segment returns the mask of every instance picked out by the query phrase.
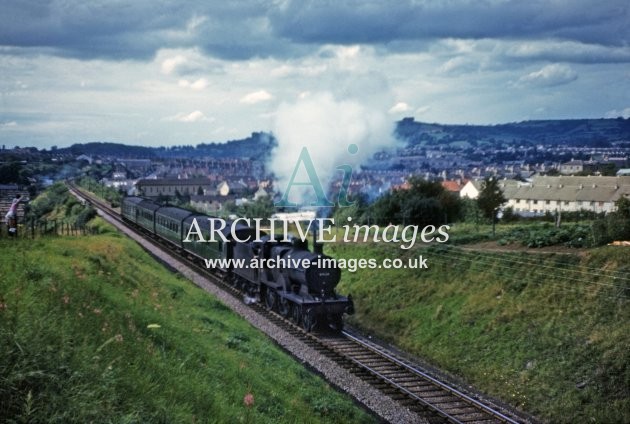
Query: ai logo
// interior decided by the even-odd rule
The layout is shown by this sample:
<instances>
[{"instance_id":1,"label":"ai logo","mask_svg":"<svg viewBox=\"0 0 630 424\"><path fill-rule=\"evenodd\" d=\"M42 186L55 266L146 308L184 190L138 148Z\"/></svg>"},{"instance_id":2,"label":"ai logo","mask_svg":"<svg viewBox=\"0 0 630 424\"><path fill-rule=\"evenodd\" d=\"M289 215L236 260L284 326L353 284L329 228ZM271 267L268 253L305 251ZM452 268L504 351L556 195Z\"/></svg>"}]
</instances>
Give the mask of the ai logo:
<instances>
[{"instance_id":1,"label":"ai logo","mask_svg":"<svg viewBox=\"0 0 630 424\"><path fill-rule=\"evenodd\" d=\"M274 205L278 207L296 207L302 206L288 200L292 186L311 186L317 199L309 205L319 207L333 207L334 203L330 202L326 195L316 171L314 165L307 148L304 147L299 156L292 174L290 178L286 189L281 199ZM342 207L350 206L355 202L349 202L347 196L352 174L352 166L348 164L343 164L336 167L336 169L342 171L343 177L338 197L338 205ZM295 181L296 176L303 165L308 181ZM349 144L348 151L351 155L355 155L359 150L357 144Z\"/></svg>"}]
</instances>

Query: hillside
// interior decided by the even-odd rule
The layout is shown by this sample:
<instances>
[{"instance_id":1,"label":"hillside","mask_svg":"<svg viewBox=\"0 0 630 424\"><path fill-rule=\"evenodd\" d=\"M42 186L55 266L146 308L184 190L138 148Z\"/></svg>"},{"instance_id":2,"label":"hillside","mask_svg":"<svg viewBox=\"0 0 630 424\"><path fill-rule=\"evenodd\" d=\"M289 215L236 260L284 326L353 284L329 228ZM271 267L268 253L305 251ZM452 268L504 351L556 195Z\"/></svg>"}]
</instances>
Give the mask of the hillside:
<instances>
[{"instance_id":1,"label":"hillside","mask_svg":"<svg viewBox=\"0 0 630 424\"><path fill-rule=\"evenodd\" d=\"M115 422L138 423L163 422L246 422L250 423L303 422L371 422L372 418L289 357L269 340L211 296L160 266L132 241L116 234L109 233L96 236L16 240L0 239L0 271L0 421L9 423L34 422Z\"/></svg>"},{"instance_id":2,"label":"hillside","mask_svg":"<svg viewBox=\"0 0 630 424\"><path fill-rule=\"evenodd\" d=\"M261 132L257 132L246 138L221 142L201 143L196 146L188 145L165 147L132 146L120 143L102 142L81 143L65 148L56 150L57 153L70 153L74 155L84 154L88 155L109 156L124 158L201 158L205 157L220 158L233 157L257 159L264 159L276 144L275 140L271 134Z\"/></svg>"},{"instance_id":3,"label":"hillside","mask_svg":"<svg viewBox=\"0 0 630 424\"><path fill-rule=\"evenodd\" d=\"M515 147L525 145L610 147L612 143L630 143L630 119L589 119L529 121L492 125L453 125L417 122L412 118L406 118L396 123L396 136L410 145L458 145L464 142L477 146L486 144L496 147L500 145ZM222 142L206 142L195 146L189 145L162 147L131 146L118 143L103 142L81 143L56 150L56 153L64 153L122 157L123 158L191 158L210 157L217 158L236 157L258 159L264 159L277 144L273 135L265 132L254 132L247 138Z\"/></svg>"},{"instance_id":4,"label":"hillside","mask_svg":"<svg viewBox=\"0 0 630 424\"><path fill-rule=\"evenodd\" d=\"M428 269L367 269L344 273L338 291L353 294L356 310L351 323L380 338L390 341L402 349L458 376L480 389L551 423L600 422L628 422L630 418L630 288L628 248L606 247L571 253L487 252L471 251L453 247L422 247L406 251L381 243L346 244L332 245L328 252L343 258L416 258L420 255L427 259Z\"/></svg>"},{"instance_id":5,"label":"hillside","mask_svg":"<svg viewBox=\"0 0 630 424\"><path fill-rule=\"evenodd\" d=\"M608 147L614 142L630 142L630 119L586 119L529 121L492 125L451 125L417 122L412 118L406 118L398 122L396 132L398 136L413 145L430 145L454 143L466 141L475 144L490 144L496 146L500 144L517 147L523 145L539 145L554 146L558 145L575 146Z\"/></svg>"}]
</instances>

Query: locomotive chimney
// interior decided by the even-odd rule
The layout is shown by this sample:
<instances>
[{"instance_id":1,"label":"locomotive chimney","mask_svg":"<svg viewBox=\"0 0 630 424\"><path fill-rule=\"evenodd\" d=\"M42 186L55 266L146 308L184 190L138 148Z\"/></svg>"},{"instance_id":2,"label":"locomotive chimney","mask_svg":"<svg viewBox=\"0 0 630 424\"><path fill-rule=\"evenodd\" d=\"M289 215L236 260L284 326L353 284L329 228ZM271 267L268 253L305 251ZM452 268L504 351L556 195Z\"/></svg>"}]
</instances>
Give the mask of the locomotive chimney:
<instances>
[{"instance_id":1,"label":"locomotive chimney","mask_svg":"<svg viewBox=\"0 0 630 424\"><path fill-rule=\"evenodd\" d=\"M317 242L318 230L317 226L313 226L313 232L312 230L313 236L313 252L316 254L323 254L323 243L319 243Z\"/></svg>"},{"instance_id":2,"label":"locomotive chimney","mask_svg":"<svg viewBox=\"0 0 630 424\"><path fill-rule=\"evenodd\" d=\"M323 243L320 243L314 242L313 248L313 252L317 254L323 254Z\"/></svg>"}]
</instances>

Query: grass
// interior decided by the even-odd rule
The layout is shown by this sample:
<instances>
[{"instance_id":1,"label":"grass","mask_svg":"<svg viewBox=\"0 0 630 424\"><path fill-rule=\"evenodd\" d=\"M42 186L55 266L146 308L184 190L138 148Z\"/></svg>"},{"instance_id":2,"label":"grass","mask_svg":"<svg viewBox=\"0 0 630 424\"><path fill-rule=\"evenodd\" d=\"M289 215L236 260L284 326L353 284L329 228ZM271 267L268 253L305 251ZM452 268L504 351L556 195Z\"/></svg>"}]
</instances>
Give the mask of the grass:
<instances>
[{"instance_id":1,"label":"grass","mask_svg":"<svg viewBox=\"0 0 630 424\"><path fill-rule=\"evenodd\" d=\"M41 422L193 423L372 422L373 418L292 359L264 336L210 295L157 264L133 242L114 233L88 237L42 238L31 240L0 240L2 277L0 288L0 421L10 423Z\"/></svg>"},{"instance_id":2,"label":"grass","mask_svg":"<svg viewBox=\"0 0 630 424\"><path fill-rule=\"evenodd\" d=\"M340 258L410 258L423 254L430 269L367 269L344 273L338 291L353 294L357 313L349 321L365 330L462 377L479 388L549 422L630 422L630 310L628 303L630 280L630 256L627 248L602 247L574 255L491 252L471 252L444 246L421 247L408 252L391 245L370 243L350 244L339 243L330 246L327 251Z\"/></svg>"}]
</instances>

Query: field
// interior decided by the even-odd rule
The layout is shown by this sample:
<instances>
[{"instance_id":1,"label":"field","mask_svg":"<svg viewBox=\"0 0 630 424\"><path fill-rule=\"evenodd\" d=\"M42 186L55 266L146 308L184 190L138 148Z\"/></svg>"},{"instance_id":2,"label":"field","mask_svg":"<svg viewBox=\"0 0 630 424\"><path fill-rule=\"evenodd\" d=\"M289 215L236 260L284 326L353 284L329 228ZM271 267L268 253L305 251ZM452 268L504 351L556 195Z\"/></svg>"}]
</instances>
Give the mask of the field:
<instances>
[{"instance_id":1,"label":"field","mask_svg":"<svg viewBox=\"0 0 630 424\"><path fill-rule=\"evenodd\" d=\"M478 388L548 422L630 422L630 312L628 301L630 294L630 256L628 248L605 247L558 253L543 253L538 250L507 252L476 251L453 246L425 246L403 251L394 244L378 243L338 243L327 246L327 252L339 258L412 258L422 255L427 259L428 269L366 269L344 273L339 291L353 295L357 312L349 321L367 332L393 343L404 350L461 377Z\"/></svg>"},{"instance_id":2,"label":"field","mask_svg":"<svg viewBox=\"0 0 630 424\"><path fill-rule=\"evenodd\" d=\"M2 277L0 289L0 421L11 423L42 422L115 422L119 423L186 422L274 423L279 422L372 422L373 418L296 362L242 319L206 293L160 266L132 241L107 231L107 226L97 223L103 234L97 236L42 238L34 240L0 240Z\"/></svg>"}]
</instances>

